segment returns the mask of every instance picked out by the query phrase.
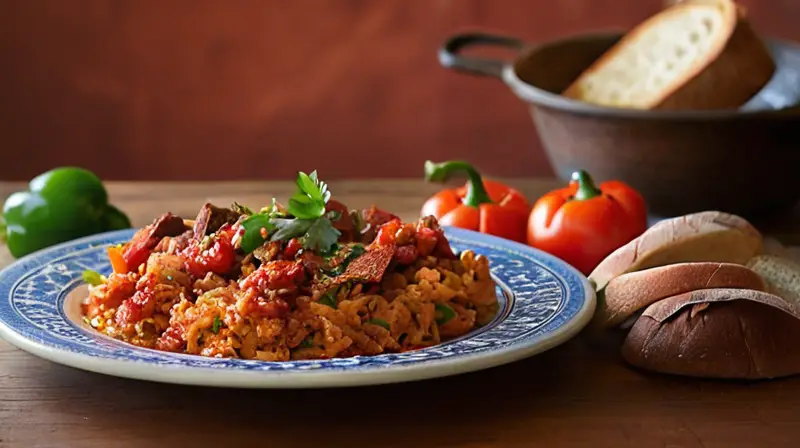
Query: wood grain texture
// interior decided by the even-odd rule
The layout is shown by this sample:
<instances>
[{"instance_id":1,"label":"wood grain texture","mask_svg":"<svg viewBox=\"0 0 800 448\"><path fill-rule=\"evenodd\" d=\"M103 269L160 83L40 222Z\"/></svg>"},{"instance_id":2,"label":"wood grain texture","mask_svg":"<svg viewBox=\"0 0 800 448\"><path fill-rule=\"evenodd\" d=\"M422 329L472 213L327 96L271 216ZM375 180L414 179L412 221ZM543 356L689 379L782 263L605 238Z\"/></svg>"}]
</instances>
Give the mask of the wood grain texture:
<instances>
[{"instance_id":1,"label":"wood grain texture","mask_svg":"<svg viewBox=\"0 0 800 448\"><path fill-rule=\"evenodd\" d=\"M355 389L292 391L231 390L167 385L115 378L68 368L35 358L0 341L0 447L33 447L248 446L367 446L371 447L442 446L465 448L535 446L647 448L669 446L717 448L760 447L795 447L800 436L800 378L769 382L749 383L705 381L641 373L625 366L617 353L621 340L612 335L600 340L581 336L540 356L481 372L422 382ZM140 226L166 210L191 217L206 199L223 204L236 199L256 206L274 195L285 199L293 189L290 184L277 182L240 183L112 183L109 188L111 197ZM342 200L354 208L375 203L399 213L405 220L416 217L422 201L437 188L415 181L333 181L330 189ZM551 180L513 180L509 181L533 198L557 185ZM22 185L0 183L0 199ZM0 246L0 267L11 261L5 248Z\"/></svg>"},{"instance_id":2,"label":"wood grain texture","mask_svg":"<svg viewBox=\"0 0 800 448\"><path fill-rule=\"evenodd\" d=\"M464 28L479 28L515 35L534 43L593 29L629 28L662 6L662 0L502 0L343 0L323 2L315 0L170 0L46 0L10 1L0 2L0 106L0 143L6 163L0 164L0 180L23 180L56 165L77 164L94 170L106 179L161 180L194 179L277 179L291 177L299 154L310 158L326 179L352 177L419 177L424 159L470 158L488 172L505 176L531 176L551 173L524 105L498 81L458 75L439 67L435 52L445 37ZM793 0L744 0L757 28L770 35L800 40L800 30L793 21L800 15L800 3Z\"/></svg>"}]
</instances>

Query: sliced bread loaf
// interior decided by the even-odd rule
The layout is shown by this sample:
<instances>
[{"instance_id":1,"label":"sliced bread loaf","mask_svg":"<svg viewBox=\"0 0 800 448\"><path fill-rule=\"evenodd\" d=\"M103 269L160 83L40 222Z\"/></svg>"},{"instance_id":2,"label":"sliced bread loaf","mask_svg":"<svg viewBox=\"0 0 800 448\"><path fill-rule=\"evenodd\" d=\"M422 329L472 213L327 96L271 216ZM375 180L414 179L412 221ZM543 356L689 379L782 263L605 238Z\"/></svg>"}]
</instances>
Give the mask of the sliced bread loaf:
<instances>
[{"instance_id":1,"label":"sliced bread loaf","mask_svg":"<svg viewBox=\"0 0 800 448\"><path fill-rule=\"evenodd\" d=\"M750 260L746 265L752 270L760 275L766 282L768 291L773 294L781 297L790 303L800 311L800 265L790 260L770 255L760 255Z\"/></svg>"}]
</instances>

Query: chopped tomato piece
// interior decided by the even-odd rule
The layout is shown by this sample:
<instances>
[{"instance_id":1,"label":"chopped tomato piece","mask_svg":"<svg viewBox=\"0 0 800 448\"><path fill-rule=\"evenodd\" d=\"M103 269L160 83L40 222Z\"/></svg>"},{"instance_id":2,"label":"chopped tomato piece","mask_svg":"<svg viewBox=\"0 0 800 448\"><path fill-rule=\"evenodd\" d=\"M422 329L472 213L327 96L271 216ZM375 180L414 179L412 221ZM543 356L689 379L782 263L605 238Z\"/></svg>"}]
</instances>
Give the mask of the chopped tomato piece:
<instances>
[{"instance_id":1,"label":"chopped tomato piece","mask_svg":"<svg viewBox=\"0 0 800 448\"><path fill-rule=\"evenodd\" d=\"M142 318L142 305L133 301L132 299L128 299L120 305L115 314L115 321L118 325L123 326L140 321Z\"/></svg>"},{"instance_id":2,"label":"chopped tomato piece","mask_svg":"<svg viewBox=\"0 0 800 448\"><path fill-rule=\"evenodd\" d=\"M363 211L363 217L365 222L370 225L376 227L380 226L388 222L395 220L399 221L399 217L393 214L379 209L373 205L372 207Z\"/></svg>"},{"instance_id":3,"label":"chopped tomato piece","mask_svg":"<svg viewBox=\"0 0 800 448\"><path fill-rule=\"evenodd\" d=\"M184 251L185 262L187 270L190 274L198 278L203 278L207 273L212 272L219 275L223 275L229 272L235 263L235 250L232 241L235 232L230 225L226 224L212 239L211 245L206 248L203 242L193 241L191 245Z\"/></svg>"},{"instance_id":4,"label":"chopped tomato piece","mask_svg":"<svg viewBox=\"0 0 800 448\"><path fill-rule=\"evenodd\" d=\"M292 238L287 244L284 250L284 257L289 260L294 259L297 254L302 248L302 244L299 238Z\"/></svg>"},{"instance_id":5,"label":"chopped tomato piece","mask_svg":"<svg viewBox=\"0 0 800 448\"><path fill-rule=\"evenodd\" d=\"M272 295L268 298L260 295L258 291L254 289L250 289L244 296L237 301L236 308L239 314L243 316L257 316L269 318L281 318L286 317L291 310L291 308L287 301L279 297Z\"/></svg>"},{"instance_id":6,"label":"chopped tomato piece","mask_svg":"<svg viewBox=\"0 0 800 448\"><path fill-rule=\"evenodd\" d=\"M376 238L374 244L381 246L388 246L394 244L395 242L397 232L401 229L402 223L398 220L392 220L380 226L377 237Z\"/></svg>"},{"instance_id":7,"label":"chopped tomato piece","mask_svg":"<svg viewBox=\"0 0 800 448\"><path fill-rule=\"evenodd\" d=\"M396 252L395 257L398 263L404 265L409 265L415 262L419 256L419 252L416 246L412 245L407 245L398 247Z\"/></svg>"},{"instance_id":8,"label":"chopped tomato piece","mask_svg":"<svg viewBox=\"0 0 800 448\"><path fill-rule=\"evenodd\" d=\"M146 262L151 252L150 242L146 239L141 239L139 240L133 241L125 245L123 249L123 257L126 268L130 271L135 271L138 267Z\"/></svg>"},{"instance_id":9,"label":"chopped tomato piece","mask_svg":"<svg viewBox=\"0 0 800 448\"><path fill-rule=\"evenodd\" d=\"M426 227L422 227L417 230L417 250L422 257L430 255L436 247L438 242L438 232L432 229Z\"/></svg>"},{"instance_id":10,"label":"chopped tomato piece","mask_svg":"<svg viewBox=\"0 0 800 448\"><path fill-rule=\"evenodd\" d=\"M175 327L169 327L156 342L156 349L173 352L177 352L182 350L186 342L183 337L183 332L179 329Z\"/></svg>"},{"instance_id":11,"label":"chopped tomato piece","mask_svg":"<svg viewBox=\"0 0 800 448\"><path fill-rule=\"evenodd\" d=\"M265 263L242 281L239 286L243 289L255 289L260 292L264 293L268 290L273 290L293 288L305 279L305 271L302 262L281 260Z\"/></svg>"}]
</instances>

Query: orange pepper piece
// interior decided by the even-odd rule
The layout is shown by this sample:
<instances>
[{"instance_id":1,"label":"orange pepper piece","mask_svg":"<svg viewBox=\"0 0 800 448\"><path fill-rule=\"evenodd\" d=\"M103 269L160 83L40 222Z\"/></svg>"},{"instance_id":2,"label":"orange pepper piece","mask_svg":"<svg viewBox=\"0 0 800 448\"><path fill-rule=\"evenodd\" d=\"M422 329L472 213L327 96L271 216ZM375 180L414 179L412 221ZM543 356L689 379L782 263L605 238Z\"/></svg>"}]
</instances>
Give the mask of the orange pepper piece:
<instances>
[{"instance_id":1,"label":"orange pepper piece","mask_svg":"<svg viewBox=\"0 0 800 448\"><path fill-rule=\"evenodd\" d=\"M108 254L111 265L114 273L128 273L128 267L123 255L121 248L116 246L112 246L107 249Z\"/></svg>"}]
</instances>

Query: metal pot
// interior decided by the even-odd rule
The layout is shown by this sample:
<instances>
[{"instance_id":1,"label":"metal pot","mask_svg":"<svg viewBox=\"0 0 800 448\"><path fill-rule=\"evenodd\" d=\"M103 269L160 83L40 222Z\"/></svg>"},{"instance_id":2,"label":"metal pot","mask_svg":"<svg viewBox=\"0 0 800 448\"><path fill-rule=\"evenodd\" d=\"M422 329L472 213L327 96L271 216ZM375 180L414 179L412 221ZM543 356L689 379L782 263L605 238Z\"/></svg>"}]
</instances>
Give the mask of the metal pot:
<instances>
[{"instance_id":1,"label":"metal pot","mask_svg":"<svg viewBox=\"0 0 800 448\"><path fill-rule=\"evenodd\" d=\"M619 179L630 184L642 193L653 215L670 216L705 210L718 210L753 218L784 210L800 201L800 190L790 181L800 167L800 93L800 45L770 40L768 44L778 69L768 85L754 98L738 110L651 111L603 107L569 99L559 95L587 67L619 40L623 33L582 35L539 45L527 45L515 38L478 33L451 36L439 51L440 63L445 67L470 74L499 78L522 100L527 103L545 152L555 172L566 181L574 170L586 169L598 180ZM463 50L476 45L501 47L514 50L517 56L513 61L469 57L461 54Z\"/></svg>"}]
</instances>

